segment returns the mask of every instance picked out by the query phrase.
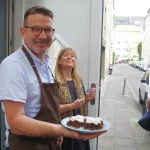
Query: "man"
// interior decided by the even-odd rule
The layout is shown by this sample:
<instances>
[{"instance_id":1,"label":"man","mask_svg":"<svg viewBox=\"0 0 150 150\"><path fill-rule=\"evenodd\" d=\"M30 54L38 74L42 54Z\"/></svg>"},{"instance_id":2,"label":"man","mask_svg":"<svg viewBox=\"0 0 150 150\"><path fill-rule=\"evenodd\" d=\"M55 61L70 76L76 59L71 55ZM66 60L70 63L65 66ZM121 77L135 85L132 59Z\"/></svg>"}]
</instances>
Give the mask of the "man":
<instances>
[{"instance_id":1,"label":"man","mask_svg":"<svg viewBox=\"0 0 150 150\"><path fill-rule=\"evenodd\" d=\"M51 67L49 65L50 58L46 54L47 49L49 48L52 43L52 35L54 34L53 23L53 13L49 10L43 7L36 6L27 10L24 17L23 27L20 28L20 32L22 36L24 41L24 45L11 55L4 60L1 65L0 70L0 99L3 103L5 114L7 119L5 124L9 123L6 127L9 131L9 145L11 150L48 150L46 149L53 150L61 149L57 142L59 136L63 136L80 139L91 139L96 137L100 135L106 131L95 134L81 134L67 129L60 125L60 119L58 89L57 83L54 78L51 71Z\"/></svg>"},{"instance_id":2,"label":"man","mask_svg":"<svg viewBox=\"0 0 150 150\"><path fill-rule=\"evenodd\" d=\"M112 64L110 64L109 67L108 73L111 74L112 74L113 68Z\"/></svg>"}]
</instances>

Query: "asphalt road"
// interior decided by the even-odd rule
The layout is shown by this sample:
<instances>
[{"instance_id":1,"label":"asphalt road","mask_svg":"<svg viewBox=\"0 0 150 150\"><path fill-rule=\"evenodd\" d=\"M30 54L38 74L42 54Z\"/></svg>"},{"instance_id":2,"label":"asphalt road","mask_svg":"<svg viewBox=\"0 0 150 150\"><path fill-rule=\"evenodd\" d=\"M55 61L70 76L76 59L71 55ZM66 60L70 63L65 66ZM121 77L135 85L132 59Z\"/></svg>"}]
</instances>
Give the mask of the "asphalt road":
<instances>
[{"instance_id":1,"label":"asphalt road","mask_svg":"<svg viewBox=\"0 0 150 150\"><path fill-rule=\"evenodd\" d=\"M129 64L118 64L117 67L121 72L123 75L127 80L130 86L134 92L137 97L139 97L139 90L140 82L144 74L144 73L145 72L141 71L140 70L128 65Z\"/></svg>"}]
</instances>

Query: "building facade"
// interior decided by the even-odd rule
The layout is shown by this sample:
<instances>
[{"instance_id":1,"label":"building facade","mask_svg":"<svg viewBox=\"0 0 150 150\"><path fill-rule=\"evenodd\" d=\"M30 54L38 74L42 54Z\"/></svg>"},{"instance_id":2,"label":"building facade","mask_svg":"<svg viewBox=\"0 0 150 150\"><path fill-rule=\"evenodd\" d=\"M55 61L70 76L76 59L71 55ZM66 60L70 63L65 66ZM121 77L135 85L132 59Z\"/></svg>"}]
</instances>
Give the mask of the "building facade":
<instances>
[{"instance_id":1,"label":"building facade","mask_svg":"<svg viewBox=\"0 0 150 150\"><path fill-rule=\"evenodd\" d=\"M111 64L112 64L113 48L113 38L114 22L114 18L113 20L114 12L114 5L115 1L113 0L104 0L104 10L103 15L104 13L103 18L103 45L102 56L103 54L102 59L102 64L104 68L104 74L102 75L102 79L104 79L106 77L108 68L110 63Z\"/></svg>"},{"instance_id":2,"label":"building facade","mask_svg":"<svg viewBox=\"0 0 150 150\"><path fill-rule=\"evenodd\" d=\"M114 31L115 33L114 40L114 44L115 60L116 62L132 60L138 60L139 58L138 52L137 51L137 47L140 42L143 42L144 36L143 23L144 17L139 17L129 16L119 17L115 16L115 27Z\"/></svg>"},{"instance_id":3,"label":"building facade","mask_svg":"<svg viewBox=\"0 0 150 150\"><path fill-rule=\"evenodd\" d=\"M145 18L144 23L145 27L144 25L145 32L144 35L144 40L142 46L143 44L142 51L142 56L143 60L148 61L150 61L150 10L149 8L147 16Z\"/></svg>"}]
</instances>

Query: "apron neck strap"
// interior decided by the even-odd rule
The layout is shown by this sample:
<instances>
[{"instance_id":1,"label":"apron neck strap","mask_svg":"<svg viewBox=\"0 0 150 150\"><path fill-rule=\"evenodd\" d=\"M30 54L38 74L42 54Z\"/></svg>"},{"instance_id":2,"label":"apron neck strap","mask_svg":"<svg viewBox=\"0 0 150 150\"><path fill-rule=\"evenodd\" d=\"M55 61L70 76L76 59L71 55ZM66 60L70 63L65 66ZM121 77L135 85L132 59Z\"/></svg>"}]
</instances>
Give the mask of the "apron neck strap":
<instances>
[{"instance_id":1,"label":"apron neck strap","mask_svg":"<svg viewBox=\"0 0 150 150\"><path fill-rule=\"evenodd\" d=\"M24 52L30 63L33 69L40 84L41 86L42 84L42 82L39 74L34 62L28 52L24 46L23 44L22 49L23 53Z\"/></svg>"},{"instance_id":2,"label":"apron neck strap","mask_svg":"<svg viewBox=\"0 0 150 150\"><path fill-rule=\"evenodd\" d=\"M54 80L54 82L57 82L56 78L54 76L52 71L51 70L49 66L48 65L48 69L49 69L52 76Z\"/></svg>"}]
</instances>

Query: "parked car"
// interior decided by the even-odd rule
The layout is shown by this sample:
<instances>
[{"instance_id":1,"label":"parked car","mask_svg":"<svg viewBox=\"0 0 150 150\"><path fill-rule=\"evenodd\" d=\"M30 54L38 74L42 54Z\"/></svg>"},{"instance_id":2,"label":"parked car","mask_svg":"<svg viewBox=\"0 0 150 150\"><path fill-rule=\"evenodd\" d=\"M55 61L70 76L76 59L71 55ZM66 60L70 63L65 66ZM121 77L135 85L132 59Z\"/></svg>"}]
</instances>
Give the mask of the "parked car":
<instances>
[{"instance_id":1,"label":"parked car","mask_svg":"<svg viewBox=\"0 0 150 150\"><path fill-rule=\"evenodd\" d=\"M139 103L142 104L143 104L143 113L147 111L147 99L150 98L150 81L149 83L150 77L150 67L145 73L142 79L141 78L141 83L139 89Z\"/></svg>"},{"instance_id":2,"label":"parked car","mask_svg":"<svg viewBox=\"0 0 150 150\"><path fill-rule=\"evenodd\" d=\"M128 65L129 64L131 66L133 66L134 62L135 61L129 61Z\"/></svg>"},{"instance_id":3,"label":"parked car","mask_svg":"<svg viewBox=\"0 0 150 150\"><path fill-rule=\"evenodd\" d=\"M148 70L149 68L150 70L150 64L148 64L145 69L144 71Z\"/></svg>"},{"instance_id":4,"label":"parked car","mask_svg":"<svg viewBox=\"0 0 150 150\"><path fill-rule=\"evenodd\" d=\"M141 61L140 63L139 70L146 71L148 67L150 64L148 61Z\"/></svg>"},{"instance_id":5,"label":"parked car","mask_svg":"<svg viewBox=\"0 0 150 150\"><path fill-rule=\"evenodd\" d=\"M139 68L140 62L141 61L134 61L133 66L135 68Z\"/></svg>"}]
</instances>

